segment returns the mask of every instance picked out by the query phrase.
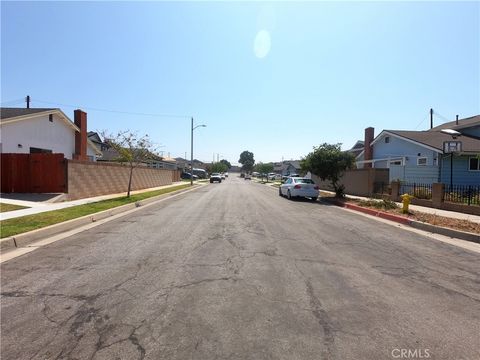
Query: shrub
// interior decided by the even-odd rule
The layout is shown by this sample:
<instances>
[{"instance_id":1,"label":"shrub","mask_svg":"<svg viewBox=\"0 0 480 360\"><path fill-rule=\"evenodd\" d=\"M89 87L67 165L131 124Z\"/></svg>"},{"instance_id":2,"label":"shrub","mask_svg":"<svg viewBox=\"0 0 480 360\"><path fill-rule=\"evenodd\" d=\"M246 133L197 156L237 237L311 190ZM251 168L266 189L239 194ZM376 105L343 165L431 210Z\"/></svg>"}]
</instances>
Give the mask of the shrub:
<instances>
[{"instance_id":1,"label":"shrub","mask_svg":"<svg viewBox=\"0 0 480 360\"><path fill-rule=\"evenodd\" d=\"M430 189L425 187L423 187L415 189L414 196L419 199L431 199L432 197L431 191Z\"/></svg>"},{"instance_id":2,"label":"shrub","mask_svg":"<svg viewBox=\"0 0 480 360\"><path fill-rule=\"evenodd\" d=\"M372 199L368 200L362 200L358 203L360 206L371 207L379 209L386 209L384 210L395 209L399 207L396 203L389 199L384 199L380 201Z\"/></svg>"}]
</instances>

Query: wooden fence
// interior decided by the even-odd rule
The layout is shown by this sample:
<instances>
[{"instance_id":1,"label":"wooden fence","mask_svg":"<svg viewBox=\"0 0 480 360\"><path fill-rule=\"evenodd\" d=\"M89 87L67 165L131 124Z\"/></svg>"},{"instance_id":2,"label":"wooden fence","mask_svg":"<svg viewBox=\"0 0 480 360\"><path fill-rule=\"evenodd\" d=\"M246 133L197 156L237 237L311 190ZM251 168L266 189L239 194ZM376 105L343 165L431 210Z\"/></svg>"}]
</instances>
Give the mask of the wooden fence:
<instances>
[{"instance_id":1,"label":"wooden fence","mask_svg":"<svg viewBox=\"0 0 480 360\"><path fill-rule=\"evenodd\" d=\"M58 193L67 192L67 168L66 161L63 154L33 153L35 154L1 154L1 192L6 193Z\"/></svg>"}]
</instances>

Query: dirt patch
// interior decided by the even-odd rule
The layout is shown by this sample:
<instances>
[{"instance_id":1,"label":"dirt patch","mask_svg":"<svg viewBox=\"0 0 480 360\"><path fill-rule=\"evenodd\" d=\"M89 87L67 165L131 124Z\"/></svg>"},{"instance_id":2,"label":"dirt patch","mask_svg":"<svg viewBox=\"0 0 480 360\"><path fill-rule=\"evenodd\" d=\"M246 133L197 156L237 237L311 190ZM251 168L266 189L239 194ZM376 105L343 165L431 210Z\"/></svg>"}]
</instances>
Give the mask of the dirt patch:
<instances>
[{"instance_id":1,"label":"dirt patch","mask_svg":"<svg viewBox=\"0 0 480 360\"><path fill-rule=\"evenodd\" d=\"M407 214L402 213L402 209L394 202L390 200L379 200L375 199L363 200L347 198L340 200L341 202L352 203L363 207L376 209L383 212L393 214L413 220L426 223L437 226L444 227L456 230L479 234L480 234L480 224L471 221L446 217L433 214L416 211L411 211ZM331 193L321 193L322 198L333 200L334 198Z\"/></svg>"}]
</instances>

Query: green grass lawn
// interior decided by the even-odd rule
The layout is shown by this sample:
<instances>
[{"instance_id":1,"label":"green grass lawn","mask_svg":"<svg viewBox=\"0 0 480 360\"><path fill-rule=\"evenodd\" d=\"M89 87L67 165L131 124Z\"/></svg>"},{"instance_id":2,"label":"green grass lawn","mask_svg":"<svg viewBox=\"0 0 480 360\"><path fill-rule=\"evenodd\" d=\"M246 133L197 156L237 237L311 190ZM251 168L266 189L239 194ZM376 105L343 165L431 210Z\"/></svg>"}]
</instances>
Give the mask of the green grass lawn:
<instances>
[{"instance_id":1,"label":"green grass lawn","mask_svg":"<svg viewBox=\"0 0 480 360\"><path fill-rule=\"evenodd\" d=\"M129 197L121 197L68 208L31 215L0 221L1 233L0 238L8 237L62 222L113 208L171 192L190 187L190 184L185 184L158 190L132 195Z\"/></svg>"},{"instance_id":2,"label":"green grass lawn","mask_svg":"<svg viewBox=\"0 0 480 360\"><path fill-rule=\"evenodd\" d=\"M18 210L23 209L29 208L25 206L14 205L12 204L0 203L0 212L6 212Z\"/></svg>"}]
</instances>

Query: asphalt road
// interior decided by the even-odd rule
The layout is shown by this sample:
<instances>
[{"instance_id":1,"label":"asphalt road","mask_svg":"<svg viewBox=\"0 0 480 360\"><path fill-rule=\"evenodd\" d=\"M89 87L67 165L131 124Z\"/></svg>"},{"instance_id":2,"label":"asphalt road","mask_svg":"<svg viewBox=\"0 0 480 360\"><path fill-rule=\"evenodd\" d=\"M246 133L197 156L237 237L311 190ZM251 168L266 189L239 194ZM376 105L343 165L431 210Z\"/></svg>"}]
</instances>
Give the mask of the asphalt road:
<instances>
[{"instance_id":1,"label":"asphalt road","mask_svg":"<svg viewBox=\"0 0 480 360\"><path fill-rule=\"evenodd\" d=\"M335 207L306 201L288 201L266 186L232 177L220 184L211 184L47 246L1 265L1 359L343 359L480 359L480 255Z\"/></svg>"}]
</instances>

